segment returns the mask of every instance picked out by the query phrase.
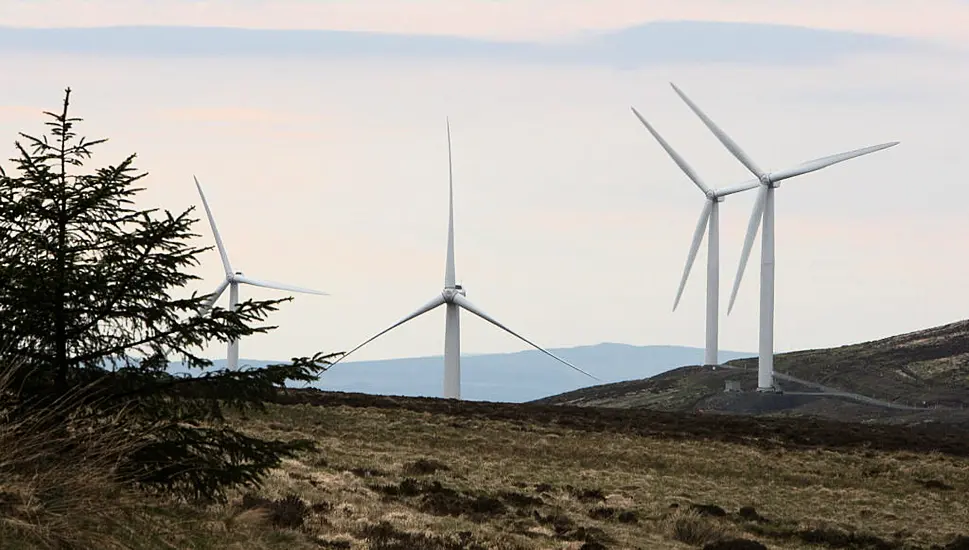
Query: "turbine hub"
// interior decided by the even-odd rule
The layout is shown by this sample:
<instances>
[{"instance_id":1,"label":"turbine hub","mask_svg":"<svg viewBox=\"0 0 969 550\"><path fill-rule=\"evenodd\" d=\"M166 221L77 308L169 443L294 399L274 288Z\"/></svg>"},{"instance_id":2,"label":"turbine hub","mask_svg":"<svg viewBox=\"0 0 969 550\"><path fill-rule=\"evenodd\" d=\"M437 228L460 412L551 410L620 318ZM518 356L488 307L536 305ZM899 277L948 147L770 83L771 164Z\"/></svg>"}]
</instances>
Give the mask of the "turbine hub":
<instances>
[{"instance_id":1,"label":"turbine hub","mask_svg":"<svg viewBox=\"0 0 969 550\"><path fill-rule=\"evenodd\" d=\"M460 294L461 296L465 296L466 292L461 285L457 284L453 287L446 287L443 291L443 296L445 300L449 303L453 301L454 296Z\"/></svg>"},{"instance_id":2,"label":"turbine hub","mask_svg":"<svg viewBox=\"0 0 969 550\"><path fill-rule=\"evenodd\" d=\"M769 173L762 175L759 179L761 184L769 188L774 188L778 187L779 183L773 182Z\"/></svg>"}]
</instances>

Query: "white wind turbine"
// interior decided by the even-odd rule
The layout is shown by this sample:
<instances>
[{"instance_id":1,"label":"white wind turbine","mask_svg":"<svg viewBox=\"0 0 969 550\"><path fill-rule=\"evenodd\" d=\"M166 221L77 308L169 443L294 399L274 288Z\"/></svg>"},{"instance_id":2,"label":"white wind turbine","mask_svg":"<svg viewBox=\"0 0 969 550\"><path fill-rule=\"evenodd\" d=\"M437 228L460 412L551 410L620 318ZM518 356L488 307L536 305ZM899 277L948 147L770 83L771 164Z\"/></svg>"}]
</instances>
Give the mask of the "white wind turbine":
<instances>
[{"instance_id":1,"label":"white wind turbine","mask_svg":"<svg viewBox=\"0 0 969 550\"><path fill-rule=\"evenodd\" d=\"M708 229L707 275L706 316L706 331L704 364L709 366L718 365L719 271L719 204L725 196L755 188L760 184L756 181L750 181L737 185L720 189L714 189L706 185L692 168L659 134L636 109L632 108L633 112L679 167L696 185L705 195L705 203L695 230L686 263L674 301L673 312L677 307L699 248L702 242L704 231Z\"/></svg>"},{"instance_id":2,"label":"white wind turbine","mask_svg":"<svg viewBox=\"0 0 969 550\"><path fill-rule=\"evenodd\" d=\"M334 365L365 345L393 329L409 321L442 305L446 305L443 396L447 398L460 399L460 331L459 310L463 309L493 324L561 363L598 381L596 377L553 354L508 328L470 302L466 297L466 291L456 282L454 252L453 176L451 161L451 146L449 121L447 127L449 182L449 216L444 287L443 291L418 309L344 354Z\"/></svg>"},{"instance_id":3,"label":"white wind turbine","mask_svg":"<svg viewBox=\"0 0 969 550\"><path fill-rule=\"evenodd\" d=\"M195 183L202 200L224 268L226 277L218 286L204 306L203 312L208 312L226 289L229 288L229 309L235 310L239 301L239 284L246 284L278 290L320 295L329 295L324 292L270 281L258 280L244 276L242 272L233 271L212 213L201 186L195 177ZM239 348L237 339L228 343L227 362L227 369L238 369Z\"/></svg>"},{"instance_id":4,"label":"white wind turbine","mask_svg":"<svg viewBox=\"0 0 969 550\"><path fill-rule=\"evenodd\" d=\"M758 231L758 223L763 225L761 261L758 391L773 391L773 324L774 302L774 191L783 180L819 170L844 161L891 147L900 142L889 142L807 161L786 169L766 173L721 129L692 102L681 90L671 83L674 90L717 138L756 178L755 182L760 186L750 218L745 240L728 307L728 315L732 309L753 243Z\"/></svg>"}]
</instances>

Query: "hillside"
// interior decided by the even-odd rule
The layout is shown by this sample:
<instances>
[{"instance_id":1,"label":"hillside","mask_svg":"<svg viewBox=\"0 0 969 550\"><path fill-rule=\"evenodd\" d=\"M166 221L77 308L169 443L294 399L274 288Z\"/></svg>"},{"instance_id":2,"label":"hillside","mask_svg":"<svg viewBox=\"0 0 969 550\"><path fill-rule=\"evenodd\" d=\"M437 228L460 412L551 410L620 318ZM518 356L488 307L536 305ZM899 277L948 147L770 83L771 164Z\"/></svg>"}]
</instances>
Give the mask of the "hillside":
<instances>
[{"instance_id":1,"label":"hillside","mask_svg":"<svg viewBox=\"0 0 969 550\"><path fill-rule=\"evenodd\" d=\"M523 402L588 386L594 381L564 366L534 349L519 352L462 356L462 397L468 400L506 402ZM349 361L337 365L325 373L314 387L325 390L386 395L421 396L436 397L441 395L444 358L440 356L370 361ZM690 365L702 360L703 348L676 346L637 346L613 343L603 343L596 345L551 349L554 353L606 381L630 380L651 376L685 365ZM748 357L753 354L726 350L720 353L726 359ZM263 366L271 361L242 359L240 365ZM224 367L224 360L214 361L213 369ZM172 372L184 371L180 364L172 364Z\"/></svg>"},{"instance_id":2,"label":"hillside","mask_svg":"<svg viewBox=\"0 0 969 550\"><path fill-rule=\"evenodd\" d=\"M784 395L764 395L753 392L756 387L756 357L728 361L722 368L684 367L644 379L595 386L540 399L535 403L624 408L641 407L673 411L701 410L739 413L808 414L844 419L916 422L929 420L966 421L969 404L969 320L868 342L827 349L807 350L775 355L776 383ZM741 393L724 393L726 381L740 382ZM838 392L858 394L849 398Z\"/></svg>"},{"instance_id":3,"label":"hillside","mask_svg":"<svg viewBox=\"0 0 969 550\"><path fill-rule=\"evenodd\" d=\"M235 499L227 508L210 511L223 517L244 517L246 507L270 506L264 520L226 521L225 539L249 536L247 548L327 548L384 550L697 549L728 540L758 541L765 546L710 546L726 550L872 548L899 550L962 550L969 521L969 438L940 426L916 428L852 425L832 422L566 407L464 402L424 398L386 397L300 390L280 398L286 404L243 420L249 431L274 438L308 437L320 443L320 450L286 463L255 496ZM272 529L273 518L283 518L285 508L272 503L294 494L307 504L294 529Z\"/></svg>"}]
</instances>

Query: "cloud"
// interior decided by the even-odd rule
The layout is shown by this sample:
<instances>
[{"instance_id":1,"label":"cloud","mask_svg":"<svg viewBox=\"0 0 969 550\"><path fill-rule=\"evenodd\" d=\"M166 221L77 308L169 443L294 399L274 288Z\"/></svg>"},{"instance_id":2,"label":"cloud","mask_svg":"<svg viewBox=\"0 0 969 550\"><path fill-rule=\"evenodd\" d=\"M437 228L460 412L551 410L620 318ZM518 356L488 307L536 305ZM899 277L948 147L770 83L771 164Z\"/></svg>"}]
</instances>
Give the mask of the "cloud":
<instances>
[{"instance_id":1,"label":"cloud","mask_svg":"<svg viewBox=\"0 0 969 550\"><path fill-rule=\"evenodd\" d=\"M0 3L0 21L9 26L40 27L88 27L122 25L215 26L248 28L360 30L414 34L440 34L510 39L531 39L560 37L591 30L618 29L650 21L667 20L704 20L799 25L829 29L912 36L966 43L965 29L969 21L969 7L964 0L928 0L920 3L909 0L813 0L809 3L786 0L691 0L687 3L664 0L555 0L555 9L549 9L547 0L484 1L478 0L272 0L204 0L84 0L6 0Z\"/></svg>"},{"instance_id":2,"label":"cloud","mask_svg":"<svg viewBox=\"0 0 969 550\"><path fill-rule=\"evenodd\" d=\"M432 35L312 30L271 30L205 27L121 27L40 29L0 28L0 51L22 53L63 53L105 56L153 56L312 58L394 57L429 59L472 59L550 63L573 63L628 67L660 64L721 62L766 64L817 63L852 55L879 53L938 53L941 47L913 38L768 24L667 20L555 43L501 41Z\"/></svg>"}]
</instances>

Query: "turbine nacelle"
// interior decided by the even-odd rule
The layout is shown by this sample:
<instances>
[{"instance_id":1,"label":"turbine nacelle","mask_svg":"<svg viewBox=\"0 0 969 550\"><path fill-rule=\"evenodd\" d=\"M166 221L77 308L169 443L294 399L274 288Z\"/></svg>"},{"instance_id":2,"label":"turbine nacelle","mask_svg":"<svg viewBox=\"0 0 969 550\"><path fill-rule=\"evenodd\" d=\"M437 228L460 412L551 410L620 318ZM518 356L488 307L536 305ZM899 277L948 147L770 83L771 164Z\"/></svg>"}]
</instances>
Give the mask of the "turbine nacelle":
<instances>
[{"instance_id":1,"label":"turbine nacelle","mask_svg":"<svg viewBox=\"0 0 969 550\"><path fill-rule=\"evenodd\" d=\"M758 177L758 181L760 185L766 188L775 189L779 187L781 183L779 180L775 181L772 177L773 173L765 173Z\"/></svg>"},{"instance_id":2,"label":"turbine nacelle","mask_svg":"<svg viewBox=\"0 0 969 550\"><path fill-rule=\"evenodd\" d=\"M454 287L450 287L446 288L442 291L442 295L446 303L455 303L455 296L466 296L466 292L461 285L455 285Z\"/></svg>"}]
</instances>

